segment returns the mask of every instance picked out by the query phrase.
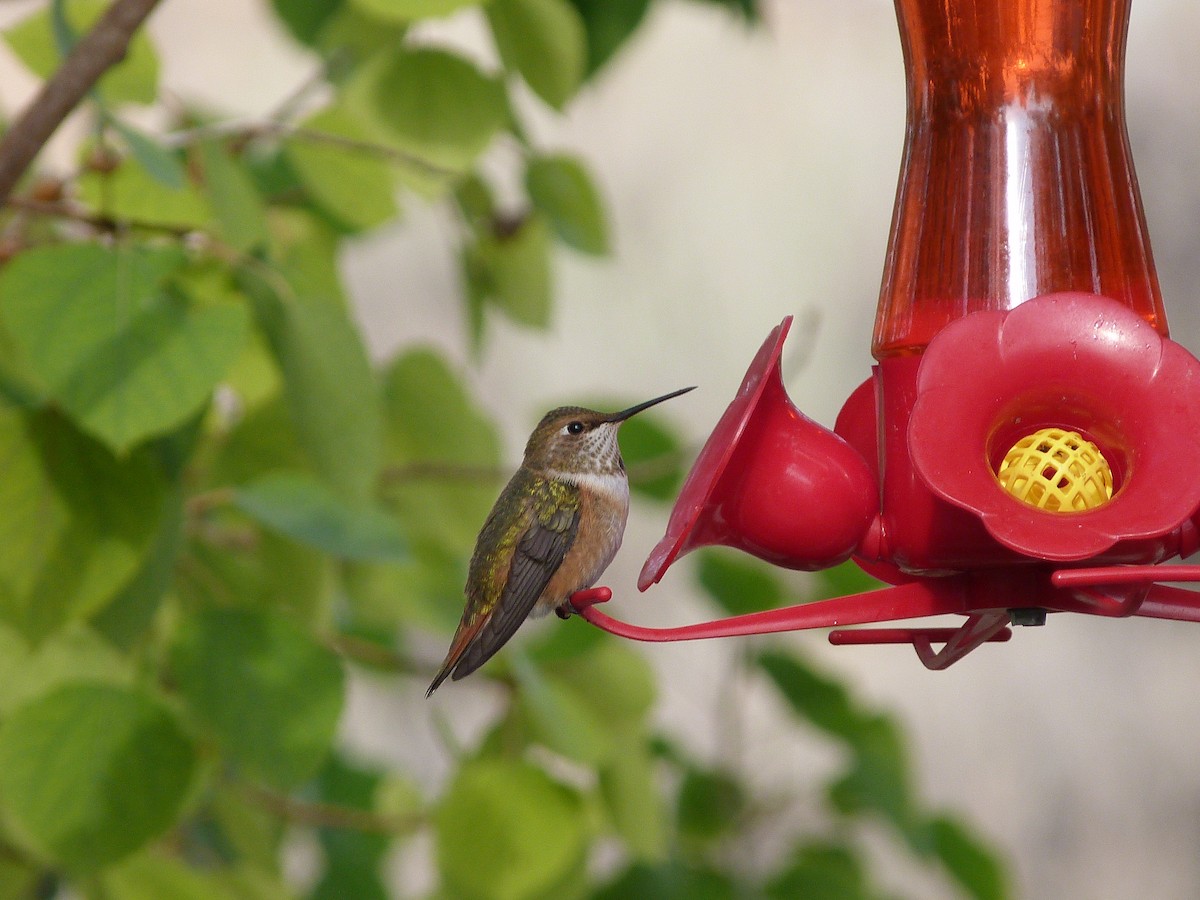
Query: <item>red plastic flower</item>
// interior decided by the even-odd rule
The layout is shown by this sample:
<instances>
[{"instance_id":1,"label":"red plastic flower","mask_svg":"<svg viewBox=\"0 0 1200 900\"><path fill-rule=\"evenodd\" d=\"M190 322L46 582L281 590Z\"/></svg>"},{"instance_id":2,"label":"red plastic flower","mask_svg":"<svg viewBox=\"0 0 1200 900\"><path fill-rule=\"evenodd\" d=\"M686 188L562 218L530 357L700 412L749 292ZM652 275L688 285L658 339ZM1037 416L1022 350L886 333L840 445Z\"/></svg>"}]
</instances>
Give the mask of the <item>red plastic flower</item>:
<instances>
[{"instance_id":1,"label":"red plastic flower","mask_svg":"<svg viewBox=\"0 0 1200 900\"><path fill-rule=\"evenodd\" d=\"M1058 293L1032 299L1007 312L976 312L948 325L929 344L918 372L917 395L908 430L909 451L919 477L941 499L978 515L988 532L1003 546L1036 558L1057 561L1087 560L1118 546L1113 561L1138 561L1172 552L1169 536L1200 507L1200 363L1180 345L1161 336L1144 320L1114 299L1083 293ZM1076 431L1097 446L1111 467L1114 486L1112 499L1086 511L1046 511L1016 498L1002 488L995 474L1007 452L1019 440L1045 427Z\"/></svg>"}]
</instances>

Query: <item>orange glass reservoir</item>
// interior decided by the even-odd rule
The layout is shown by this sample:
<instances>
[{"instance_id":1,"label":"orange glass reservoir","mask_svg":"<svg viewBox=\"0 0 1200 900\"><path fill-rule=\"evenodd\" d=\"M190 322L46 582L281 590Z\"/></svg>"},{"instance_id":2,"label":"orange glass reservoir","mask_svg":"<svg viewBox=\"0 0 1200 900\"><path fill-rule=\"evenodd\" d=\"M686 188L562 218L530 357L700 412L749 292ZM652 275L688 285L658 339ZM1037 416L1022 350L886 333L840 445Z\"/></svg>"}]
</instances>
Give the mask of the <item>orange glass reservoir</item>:
<instances>
[{"instance_id":1,"label":"orange glass reservoir","mask_svg":"<svg viewBox=\"0 0 1200 900\"><path fill-rule=\"evenodd\" d=\"M976 310L1008 310L1031 298L1056 291L1086 291L1119 300L1166 336L1167 328L1126 131L1123 89L1124 49L1130 10L1126 0L896 0L907 81L907 126L899 183L873 339L876 359L919 353L946 324Z\"/></svg>"}]
</instances>

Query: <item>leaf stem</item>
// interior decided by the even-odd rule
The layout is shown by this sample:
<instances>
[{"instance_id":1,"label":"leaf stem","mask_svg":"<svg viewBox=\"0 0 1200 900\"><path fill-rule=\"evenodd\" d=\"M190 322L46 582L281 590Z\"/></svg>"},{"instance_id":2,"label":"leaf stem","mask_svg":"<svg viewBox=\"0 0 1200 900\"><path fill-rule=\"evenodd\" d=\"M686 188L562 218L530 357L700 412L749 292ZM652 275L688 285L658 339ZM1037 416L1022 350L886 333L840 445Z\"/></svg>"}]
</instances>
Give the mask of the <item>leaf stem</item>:
<instances>
[{"instance_id":1,"label":"leaf stem","mask_svg":"<svg viewBox=\"0 0 1200 900\"><path fill-rule=\"evenodd\" d=\"M185 512L189 519L201 516L216 508L232 504L236 497L236 489L232 487L221 487L198 493L188 498L185 502Z\"/></svg>"},{"instance_id":2,"label":"leaf stem","mask_svg":"<svg viewBox=\"0 0 1200 900\"><path fill-rule=\"evenodd\" d=\"M170 147L185 147L214 138L226 138L242 144L260 138L285 138L330 145L341 149L381 158L387 161L419 168L430 174L445 177L459 177L463 172L443 166L411 152L389 145L294 125L284 121L264 120L243 121L231 120L198 126L173 132L165 136L164 143Z\"/></svg>"},{"instance_id":3,"label":"leaf stem","mask_svg":"<svg viewBox=\"0 0 1200 900\"><path fill-rule=\"evenodd\" d=\"M157 5L160 0L115 0L94 26L72 49L63 62L0 141L0 207L6 204L12 191L35 157L66 117L82 100L105 72L124 58L133 35Z\"/></svg>"},{"instance_id":4,"label":"leaf stem","mask_svg":"<svg viewBox=\"0 0 1200 900\"><path fill-rule=\"evenodd\" d=\"M329 634L325 639L326 645L337 655L350 661L390 672L409 675L424 674L427 670L409 658L376 642L355 636L342 633Z\"/></svg>"},{"instance_id":5,"label":"leaf stem","mask_svg":"<svg viewBox=\"0 0 1200 900\"><path fill-rule=\"evenodd\" d=\"M471 481L478 482L497 482L507 477L512 471L496 465L452 463L441 461L417 461L409 463L389 465L382 470L380 480L385 488L398 483L421 480Z\"/></svg>"},{"instance_id":6,"label":"leaf stem","mask_svg":"<svg viewBox=\"0 0 1200 900\"><path fill-rule=\"evenodd\" d=\"M424 824L427 818L424 813L415 813L404 816L391 816L371 811L334 804L302 800L252 783L241 783L240 789L249 801L281 819L293 824L390 835L407 833L415 830Z\"/></svg>"},{"instance_id":7,"label":"leaf stem","mask_svg":"<svg viewBox=\"0 0 1200 900\"><path fill-rule=\"evenodd\" d=\"M199 229L125 218L117 219L106 215L92 213L73 204L57 201L43 201L32 197L19 196L7 198L6 206L33 215L63 219L83 225L100 232L113 233L135 230L155 232L182 240L190 236L204 234Z\"/></svg>"}]
</instances>

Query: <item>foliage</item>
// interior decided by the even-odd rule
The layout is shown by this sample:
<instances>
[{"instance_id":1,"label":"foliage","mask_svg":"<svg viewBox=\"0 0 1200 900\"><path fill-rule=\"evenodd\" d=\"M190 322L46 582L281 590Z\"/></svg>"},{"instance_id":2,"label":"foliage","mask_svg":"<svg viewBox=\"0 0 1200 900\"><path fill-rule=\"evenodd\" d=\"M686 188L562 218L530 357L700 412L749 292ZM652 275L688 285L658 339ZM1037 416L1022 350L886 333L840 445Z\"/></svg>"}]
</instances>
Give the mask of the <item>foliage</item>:
<instances>
[{"instance_id":1,"label":"foliage","mask_svg":"<svg viewBox=\"0 0 1200 900\"><path fill-rule=\"evenodd\" d=\"M437 897L881 897L860 832L871 820L886 823L899 846L938 867L970 897L1003 897L1006 882L993 854L960 820L919 803L899 725L793 651L772 647L742 659L740 677L777 692L809 737L839 748L845 768L820 794L826 829L796 834L787 856L750 869L731 852L795 798L759 796L730 760L704 761L655 726L656 679L644 656L575 620L516 643L475 678L496 688L496 716L477 745L445 748L455 764L437 787L347 757L336 741L349 683L365 671L423 688L435 661L407 650L423 632L443 641L460 614L466 562L503 473L497 425L472 396L469 377L432 348L410 347L379 368L370 363L337 268L343 244L398 217L402 202L443 203L456 217L465 317L476 350L496 315L538 329L553 316L553 257L560 249L603 256L612 244L601 193L582 158L530 144L519 120L523 102L563 109L642 23L650 0L276 0L270 9L320 68L321 77L267 121L236 129L176 101L169 134L147 135L125 122L125 104L159 100L159 58L144 34L85 103L95 129L79 148L80 171L63 180L34 172L0 215L0 771L0 897L48 896L61 887L92 898L386 898L383 864L396 847L427 835ZM45 77L104 6L94 0L56 0L2 36L34 74ZM622 436L639 502L668 501L679 488L683 440L652 414L630 423ZM738 613L786 603L786 589L769 570L710 554L699 565L700 584L719 607ZM487 71L458 51L409 41L411 23L474 6L495 37L501 71ZM498 141L517 147L512 182L525 188L516 204L500 204L479 162ZM300 831L314 835L320 864L312 882L290 883L282 865L284 846ZM752 20L752 3L724 2Z\"/></svg>"}]
</instances>

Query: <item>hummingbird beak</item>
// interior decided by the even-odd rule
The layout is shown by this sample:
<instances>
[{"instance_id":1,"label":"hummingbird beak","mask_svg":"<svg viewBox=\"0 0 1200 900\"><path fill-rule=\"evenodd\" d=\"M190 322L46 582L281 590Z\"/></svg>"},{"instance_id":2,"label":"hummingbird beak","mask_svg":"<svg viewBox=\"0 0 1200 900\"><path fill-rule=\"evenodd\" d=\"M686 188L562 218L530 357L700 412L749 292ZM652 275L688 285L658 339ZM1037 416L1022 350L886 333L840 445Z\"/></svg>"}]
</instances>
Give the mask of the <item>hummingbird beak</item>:
<instances>
[{"instance_id":1,"label":"hummingbird beak","mask_svg":"<svg viewBox=\"0 0 1200 900\"><path fill-rule=\"evenodd\" d=\"M612 423L619 423L650 407L688 392L694 390L696 386L689 386L638 404L621 411L606 416L605 421Z\"/></svg>"}]
</instances>

